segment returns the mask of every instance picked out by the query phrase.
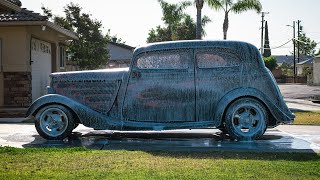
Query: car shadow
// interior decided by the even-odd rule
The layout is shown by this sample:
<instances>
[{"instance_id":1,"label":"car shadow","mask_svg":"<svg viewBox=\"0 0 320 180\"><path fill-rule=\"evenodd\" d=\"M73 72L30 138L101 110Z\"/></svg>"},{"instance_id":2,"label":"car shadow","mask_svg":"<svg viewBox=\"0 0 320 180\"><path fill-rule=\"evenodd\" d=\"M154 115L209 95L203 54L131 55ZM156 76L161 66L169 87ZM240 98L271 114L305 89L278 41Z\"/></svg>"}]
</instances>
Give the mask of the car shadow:
<instances>
[{"instance_id":1,"label":"car shadow","mask_svg":"<svg viewBox=\"0 0 320 180\"><path fill-rule=\"evenodd\" d=\"M118 150L143 151L151 153L162 154L161 152L170 152L174 155L178 152L197 152L201 154L205 152L237 152L269 153L288 152L292 153L296 152L315 153L315 151L310 148L310 143L303 140L297 139L282 133L276 130L267 131L260 139L252 141L236 141L230 138L229 135L217 130L211 133L206 132L202 133L196 132L191 133L181 132L160 132L156 131L140 132L100 131L91 131L86 133L74 132L68 137L63 140L58 141L46 140L38 135L33 135L34 139L35 140L22 146L26 148L52 148L50 147L60 148L83 147L88 149L105 150Z\"/></svg>"}]
</instances>

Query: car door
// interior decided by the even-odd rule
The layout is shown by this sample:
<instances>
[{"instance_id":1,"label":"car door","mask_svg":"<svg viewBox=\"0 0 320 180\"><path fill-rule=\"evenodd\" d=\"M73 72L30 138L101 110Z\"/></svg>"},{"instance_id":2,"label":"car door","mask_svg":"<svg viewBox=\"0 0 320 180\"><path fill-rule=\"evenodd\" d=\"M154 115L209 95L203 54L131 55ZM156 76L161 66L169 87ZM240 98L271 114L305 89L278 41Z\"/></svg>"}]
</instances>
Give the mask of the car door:
<instances>
[{"instance_id":1,"label":"car door","mask_svg":"<svg viewBox=\"0 0 320 180\"><path fill-rule=\"evenodd\" d=\"M225 94L233 89L238 88L240 84L241 76L241 72L240 59L236 53L231 49L225 48L216 47L212 48L204 49L199 49L195 51L195 59L196 65L195 70L196 92L196 109L197 121L209 121L213 120L214 116L215 109L219 106L218 102Z\"/></svg>"},{"instance_id":2,"label":"car door","mask_svg":"<svg viewBox=\"0 0 320 180\"><path fill-rule=\"evenodd\" d=\"M193 50L189 49L184 49L182 50L153 51L142 53L136 57L133 61L123 107L123 115L125 119L131 121L154 122L160 123L194 121L195 119L195 90L194 77Z\"/></svg>"}]
</instances>

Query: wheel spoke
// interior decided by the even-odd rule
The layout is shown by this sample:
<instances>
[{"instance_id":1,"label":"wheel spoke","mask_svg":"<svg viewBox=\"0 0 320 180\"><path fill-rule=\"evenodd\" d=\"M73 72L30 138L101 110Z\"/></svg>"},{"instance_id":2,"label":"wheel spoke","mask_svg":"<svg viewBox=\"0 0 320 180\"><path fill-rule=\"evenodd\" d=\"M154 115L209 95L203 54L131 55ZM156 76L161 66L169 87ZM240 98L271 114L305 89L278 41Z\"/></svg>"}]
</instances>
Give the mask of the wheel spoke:
<instances>
[{"instance_id":1,"label":"wheel spoke","mask_svg":"<svg viewBox=\"0 0 320 180\"><path fill-rule=\"evenodd\" d=\"M236 130L239 130L237 131L242 132L242 128L243 128L242 124L238 124L240 125L235 126Z\"/></svg>"},{"instance_id":2,"label":"wheel spoke","mask_svg":"<svg viewBox=\"0 0 320 180\"><path fill-rule=\"evenodd\" d=\"M255 120L260 121L261 120L261 116L258 114L254 115L252 115L252 119Z\"/></svg>"},{"instance_id":3,"label":"wheel spoke","mask_svg":"<svg viewBox=\"0 0 320 180\"><path fill-rule=\"evenodd\" d=\"M58 133L57 128L52 128L51 131L52 135L57 135L59 132Z\"/></svg>"}]
</instances>

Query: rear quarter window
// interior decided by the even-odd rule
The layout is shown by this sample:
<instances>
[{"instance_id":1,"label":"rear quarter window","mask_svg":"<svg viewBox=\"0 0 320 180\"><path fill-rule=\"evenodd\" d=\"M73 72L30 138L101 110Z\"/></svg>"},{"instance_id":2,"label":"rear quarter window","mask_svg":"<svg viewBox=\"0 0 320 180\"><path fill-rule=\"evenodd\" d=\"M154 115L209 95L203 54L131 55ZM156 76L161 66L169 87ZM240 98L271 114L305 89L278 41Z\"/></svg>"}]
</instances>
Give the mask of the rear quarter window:
<instances>
[{"instance_id":1,"label":"rear quarter window","mask_svg":"<svg viewBox=\"0 0 320 180\"><path fill-rule=\"evenodd\" d=\"M238 56L234 53L230 51L222 49L218 49L220 50L215 50L201 51L196 54L196 58L197 66L200 68L211 68L226 67L239 66L240 64L240 60Z\"/></svg>"}]
</instances>

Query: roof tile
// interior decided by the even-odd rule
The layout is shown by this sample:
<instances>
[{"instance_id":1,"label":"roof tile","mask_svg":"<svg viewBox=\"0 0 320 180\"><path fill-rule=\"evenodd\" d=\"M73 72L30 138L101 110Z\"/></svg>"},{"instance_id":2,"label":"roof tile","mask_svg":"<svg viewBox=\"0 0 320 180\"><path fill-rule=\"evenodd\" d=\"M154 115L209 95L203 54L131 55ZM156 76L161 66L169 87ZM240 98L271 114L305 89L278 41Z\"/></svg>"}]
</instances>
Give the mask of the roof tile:
<instances>
[{"instance_id":1,"label":"roof tile","mask_svg":"<svg viewBox=\"0 0 320 180\"><path fill-rule=\"evenodd\" d=\"M32 11L26 10L28 9L23 8L20 12L13 12L7 13L9 12L1 13L0 14L0 22L20 21L46 21L48 18L45 16L40 15L39 13L35 13Z\"/></svg>"}]
</instances>

